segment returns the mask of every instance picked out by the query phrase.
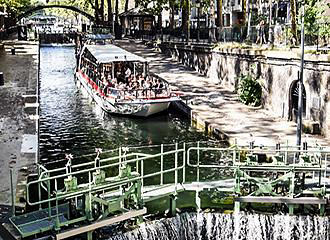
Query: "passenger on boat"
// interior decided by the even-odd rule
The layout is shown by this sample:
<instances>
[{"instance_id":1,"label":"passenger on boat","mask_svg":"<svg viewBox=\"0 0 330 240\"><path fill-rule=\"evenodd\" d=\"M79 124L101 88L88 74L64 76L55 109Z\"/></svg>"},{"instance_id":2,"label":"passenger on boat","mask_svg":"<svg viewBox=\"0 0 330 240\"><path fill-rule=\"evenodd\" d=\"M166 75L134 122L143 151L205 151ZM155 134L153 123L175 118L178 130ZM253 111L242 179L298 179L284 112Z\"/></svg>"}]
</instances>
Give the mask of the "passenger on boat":
<instances>
[{"instance_id":1,"label":"passenger on boat","mask_svg":"<svg viewBox=\"0 0 330 240\"><path fill-rule=\"evenodd\" d=\"M129 67L128 66L125 72L125 78L127 84L128 82L128 77L129 79L132 73Z\"/></svg>"},{"instance_id":2,"label":"passenger on boat","mask_svg":"<svg viewBox=\"0 0 330 240\"><path fill-rule=\"evenodd\" d=\"M163 83L159 80L161 79L157 79L156 86L156 94L161 94L164 86L163 87Z\"/></svg>"}]
</instances>

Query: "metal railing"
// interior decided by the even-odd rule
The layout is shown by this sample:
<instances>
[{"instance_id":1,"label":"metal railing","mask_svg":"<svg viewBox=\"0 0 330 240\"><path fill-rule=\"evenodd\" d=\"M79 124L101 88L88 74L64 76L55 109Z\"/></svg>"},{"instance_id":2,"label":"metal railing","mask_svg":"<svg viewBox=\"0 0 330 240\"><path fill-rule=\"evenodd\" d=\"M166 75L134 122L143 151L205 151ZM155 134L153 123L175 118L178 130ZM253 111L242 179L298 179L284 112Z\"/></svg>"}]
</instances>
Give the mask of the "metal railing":
<instances>
[{"instance_id":1,"label":"metal railing","mask_svg":"<svg viewBox=\"0 0 330 240\"><path fill-rule=\"evenodd\" d=\"M276 186L282 183L282 190L288 189L286 193L281 193L281 197L291 198L303 195L310 196L309 203L318 203L322 205L321 215L325 209L323 205L330 193L330 184L327 180L328 166L330 159L330 149L326 149L319 146L307 147L306 142L301 146L282 146L278 143L275 147L259 146L254 146L253 141L247 146L218 147L218 143L196 142L187 147L187 143L151 146L142 151L142 147L124 147L104 152L97 148L95 154L82 157L94 157L93 161L72 164L72 156L67 155L67 165L54 169L48 169L39 164L38 179L27 183L27 203L32 206L38 206L47 205L48 213L48 218L55 222L55 228L91 219L90 214L93 200L109 207L114 199L106 200L106 196L114 196L118 198L116 205L123 203L124 197L136 190L135 196L142 205L146 195L153 200L163 196L172 195L176 196L178 192L186 188L196 191L195 203L198 208L201 201L198 194L201 190L200 185L217 182L219 184L208 185L207 189L214 188L218 191L230 193L237 197L242 195L242 201L249 201L251 195L266 194L270 200L274 195ZM64 200L74 200L78 209L78 199L83 200L84 196L90 206L85 206L85 215L60 222L60 218L65 214L60 208L61 204ZM308 180L313 182L313 187L305 187L305 174L308 175ZM227 179L232 180L231 185L223 187L219 182ZM38 192L38 199L32 199L33 191L37 186ZM160 194L159 190L161 186L172 189ZM22 227L34 223L24 223L17 226L18 231ZM42 224L46 217L32 222ZM15 226L15 221L20 221L20 216L11 220ZM22 236L30 236L31 232L27 233L21 232ZM45 231L51 229L52 225L46 226ZM308 201L304 198L296 202ZM246 195L246 191L251 191L250 195ZM235 210L239 204L235 202ZM294 208L290 207L291 214ZM125 195L125 190L130 192ZM157 195L152 195L153 190ZM47 193L44 197L42 193ZM171 198L173 202L176 198Z\"/></svg>"},{"instance_id":2,"label":"metal railing","mask_svg":"<svg viewBox=\"0 0 330 240\"><path fill-rule=\"evenodd\" d=\"M102 170L106 171L108 179L117 176L120 166L125 165L130 165L133 171L139 174L134 178L113 183L107 183L99 188L85 189L80 192L70 193L70 197L76 196L89 191L99 191L111 188L140 179L143 187L147 181L147 185L163 185L165 182L164 176L169 173L174 173L174 176L166 178L166 183L182 184L186 182L186 172L188 167L196 169L196 179L198 182L201 178L199 171L203 168L208 169L228 169L233 170L237 168L249 170L262 171L292 171L301 172L306 171L314 173L321 172L326 177L328 163L330 160L330 150L319 147L309 147L309 149L299 150L297 146L285 146L281 148L267 147L263 146L259 147L253 146L223 148L215 147L207 147L203 146L198 142L195 147L189 147L187 150L184 142L179 149L179 143L174 144L175 148L166 151L167 146L162 145L158 146L159 152L155 154L149 154L141 152L133 152L129 153L129 148L120 148L111 152L119 155L99 160L101 164L97 167L95 161L101 156L97 155L95 160L70 166L71 171L67 172L67 166L49 170L40 165L40 174L38 179L27 183L27 202L31 205L38 205L65 198L68 196L64 193L59 198L53 197L43 200L39 198L37 201L31 201L29 196L31 186L40 184L43 189L49 189L51 185L55 187L55 192L60 190L58 186L63 186L64 179L70 176L72 177L85 176L80 178L78 185L93 184L92 179L93 172ZM269 156L262 162L258 162L258 156ZM218 163L216 164L209 164L211 158ZM159 166L157 171L151 166ZM146 180L152 178L152 182Z\"/></svg>"}]
</instances>

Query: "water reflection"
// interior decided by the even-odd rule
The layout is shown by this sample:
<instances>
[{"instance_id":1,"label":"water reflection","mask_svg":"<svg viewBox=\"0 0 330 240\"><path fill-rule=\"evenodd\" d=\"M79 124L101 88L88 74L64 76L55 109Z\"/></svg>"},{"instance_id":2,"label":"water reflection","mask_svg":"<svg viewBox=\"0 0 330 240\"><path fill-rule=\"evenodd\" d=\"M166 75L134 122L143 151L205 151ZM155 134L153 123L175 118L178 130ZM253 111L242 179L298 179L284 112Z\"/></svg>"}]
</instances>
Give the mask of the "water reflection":
<instances>
[{"instance_id":1,"label":"water reflection","mask_svg":"<svg viewBox=\"0 0 330 240\"><path fill-rule=\"evenodd\" d=\"M74 83L74 67L75 62L74 53L74 49L69 47L42 47L40 53L41 62L40 71L40 77L41 81L40 85L41 107L40 145L41 161L48 162L64 158L64 153L72 153L75 155L80 155L93 152L96 147L100 147L104 149L111 149L126 145L140 145L170 143L185 141L207 140L207 137L191 128L189 122L183 119L179 116L171 112L146 119L135 119L116 116L105 115L90 99L79 91Z\"/></svg>"}]
</instances>

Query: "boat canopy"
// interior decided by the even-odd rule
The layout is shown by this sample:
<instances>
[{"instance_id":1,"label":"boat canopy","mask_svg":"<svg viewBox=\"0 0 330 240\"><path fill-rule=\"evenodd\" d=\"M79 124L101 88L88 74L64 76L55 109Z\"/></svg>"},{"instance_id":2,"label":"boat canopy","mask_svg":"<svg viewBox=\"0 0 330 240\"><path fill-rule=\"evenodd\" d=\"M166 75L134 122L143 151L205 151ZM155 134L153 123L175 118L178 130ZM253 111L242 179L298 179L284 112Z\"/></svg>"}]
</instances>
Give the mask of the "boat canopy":
<instances>
[{"instance_id":1,"label":"boat canopy","mask_svg":"<svg viewBox=\"0 0 330 240\"><path fill-rule=\"evenodd\" d=\"M109 34L87 34L86 37L87 39L96 40L112 40L114 39L113 35Z\"/></svg>"},{"instance_id":2,"label":"boat canopy","mask_svg":"<svg viewBox=\"0 0 330 240\"><path fill-rule=\"evenodd\" d=\"M111 44L107 45L86 45L85 47L95 58L98 64L116 62L125 62L129 61L134 62L148 62L147 60L141 57L131 53L121 48Z\"/></svg>"}]
</instances>

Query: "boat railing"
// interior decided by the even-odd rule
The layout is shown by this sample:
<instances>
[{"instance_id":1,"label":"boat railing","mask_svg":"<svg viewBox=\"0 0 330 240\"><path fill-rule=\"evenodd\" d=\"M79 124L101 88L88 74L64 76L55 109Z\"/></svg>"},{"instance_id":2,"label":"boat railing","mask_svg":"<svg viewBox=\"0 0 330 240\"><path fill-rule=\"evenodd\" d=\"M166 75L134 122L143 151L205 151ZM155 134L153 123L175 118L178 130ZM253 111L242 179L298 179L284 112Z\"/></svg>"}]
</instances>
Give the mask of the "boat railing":
<instances>
[{"instance_id":1,"label":"boat railing","mask_svg":"<svg viewBox=\"0 0 330 240\"><path fill-rule=\"evenodd\" d=\"M172 94L169 87L157 88L148 88L128 89L121 89L108 87L105 93L105 96L116 96L116 99L122 100L126 100L147 99L154 99L169 98L173 96L173 92Z\"/></svg>"}]
</instances>

